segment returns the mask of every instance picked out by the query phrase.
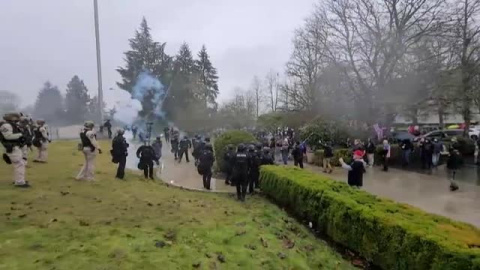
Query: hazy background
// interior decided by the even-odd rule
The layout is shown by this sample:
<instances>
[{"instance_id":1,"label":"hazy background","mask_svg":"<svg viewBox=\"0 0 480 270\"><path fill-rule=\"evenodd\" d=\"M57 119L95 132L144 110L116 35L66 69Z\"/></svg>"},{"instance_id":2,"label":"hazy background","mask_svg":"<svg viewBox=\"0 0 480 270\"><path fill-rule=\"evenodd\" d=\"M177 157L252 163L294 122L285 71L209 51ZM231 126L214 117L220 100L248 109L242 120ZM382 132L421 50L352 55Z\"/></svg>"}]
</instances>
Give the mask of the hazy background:
<instances>
[{"instance_id":1,"label":"hazy background","mask_svg":"<svg viewBox=\"0 0 480 270\"><path fill-rule=\"evenodd\" d=\"M128 39L133 37L135 29L139 27L142 17L146 17L152 30L153 37L156 41L167 42L167 53L174 56L184 41L189 43L193 52L197 52L204 42L207 46L214 65L219 71L220 102L233 95L234 86L248 87L254 75L267 73L271 68L281 72L289 58L292 48L293 30L301 25L312 9L315 0L247 0L243 1L219 0L181 0L169 1L147 0L134 1L130 0L99 0L103 82L107 103L114 93L107 90L115 87L120 75L114 69L123 64L123 52L128 49ZM69 80L76 74L84 80L92 96L96 94L97 88L93 10L93 0L0 0L0 89L17 93L22 100L22 106L33 104L39 90L45 81L49 80L63 92Z\"/></svg>"}]
</instances>

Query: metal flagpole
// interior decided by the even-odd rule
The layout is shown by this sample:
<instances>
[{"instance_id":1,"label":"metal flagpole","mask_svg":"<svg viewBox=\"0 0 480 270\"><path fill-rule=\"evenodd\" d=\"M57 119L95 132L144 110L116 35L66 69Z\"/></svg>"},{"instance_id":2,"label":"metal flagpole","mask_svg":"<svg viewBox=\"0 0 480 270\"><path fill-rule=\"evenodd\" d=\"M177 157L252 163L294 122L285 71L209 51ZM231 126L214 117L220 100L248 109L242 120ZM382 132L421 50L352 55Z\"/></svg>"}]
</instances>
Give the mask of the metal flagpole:
<instances>
[{"instance_id":1,"label":"metal flagpole","mask_svg":"<svg viewBox=\"0 0 480 270\"><path fill-rule=\"evenodd\" d=\"M103 96L102 83L101 62L100 41L99 28L98 9L98 5L97 0L94 0L94 12L95 26L96 46L97 66L98 88L98 99L99 117L100 123L98 124L102 125L103 123Z\"/></svg>"}]
</instances>

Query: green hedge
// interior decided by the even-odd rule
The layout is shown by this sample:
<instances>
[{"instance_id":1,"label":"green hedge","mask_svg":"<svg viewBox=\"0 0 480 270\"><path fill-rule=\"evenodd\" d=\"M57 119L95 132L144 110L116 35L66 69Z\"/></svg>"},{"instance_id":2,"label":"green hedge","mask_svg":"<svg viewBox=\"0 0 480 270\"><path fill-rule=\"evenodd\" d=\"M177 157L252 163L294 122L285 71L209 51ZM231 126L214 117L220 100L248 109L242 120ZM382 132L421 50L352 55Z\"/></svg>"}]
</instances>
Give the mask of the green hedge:
<instances>
[{"instance_id":1,"label":"green hedge","mask_svg":"<svg viewBox=\"0 0 480 270\"><path fill-rule=\"evenodd\" d=\"M224 172L224 162L223 158L226 148L229 144L233 144L235 147L241 143L253 143L257 141L251 133L244 131L236 130L228 131L222 134L217 138L215 139L214 144L214 149L217 165L217 169Z\"/></svg>"},{"instance_id":2,"label":"green hedge","mask_svg":"<svg viewBox=\"0 0 480 270\"><path fill-rule=\"evenodd\" d=\"M411 206L380 198L360 190L352 188L344 183L331 180L326 177L307 171L290 167L262 166L261 173L262 189L264 193L281 206L290 210L302 220L313 223L314 228L326 235L336 242L358 253L376 265L386 269L480 269L480 231L471 225L453 221L447 218L427 213Z\"/></svg>"}]
</instances>

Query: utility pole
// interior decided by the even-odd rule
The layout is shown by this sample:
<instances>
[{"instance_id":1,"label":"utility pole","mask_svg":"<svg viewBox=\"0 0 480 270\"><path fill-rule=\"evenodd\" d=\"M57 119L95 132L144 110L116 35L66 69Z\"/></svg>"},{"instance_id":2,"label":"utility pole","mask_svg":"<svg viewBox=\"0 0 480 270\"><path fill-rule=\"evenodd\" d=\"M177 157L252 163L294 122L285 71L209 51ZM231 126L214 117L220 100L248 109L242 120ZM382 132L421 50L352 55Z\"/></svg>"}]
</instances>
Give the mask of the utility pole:
<instances>
[{"instance_id":1,"label":"utility pole","mask_svg":"<svg viewBox=\"0 0 480 270\"><path fill-rule=\"evenodd\" d=\"M97 0L94 0L94 13L95 25L96 47L97 67L98 89L98 99L99 117L100 125L104 124L103 123L103 96L102 83L101 62L100 41L99 27L98 10L98 4Z\"/></svg>"}]
</instances>

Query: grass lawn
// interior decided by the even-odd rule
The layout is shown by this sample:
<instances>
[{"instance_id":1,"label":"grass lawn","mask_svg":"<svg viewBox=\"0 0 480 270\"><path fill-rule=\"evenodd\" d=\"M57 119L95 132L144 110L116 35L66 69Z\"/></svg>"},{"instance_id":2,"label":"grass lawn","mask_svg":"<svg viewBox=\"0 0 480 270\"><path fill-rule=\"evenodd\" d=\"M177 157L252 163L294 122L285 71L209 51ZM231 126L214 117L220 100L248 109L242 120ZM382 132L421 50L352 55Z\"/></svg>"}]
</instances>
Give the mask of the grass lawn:
<instances>
[{"instance_id":1,"label":"grass lawn","mask_svg":"<svg viewBox=\"0 0 480 270\"><path fill-rule=\"evenodd\" d=\"M46 164L31 164L27 174L33 189L15 189L11 184L11 168L2 162L0 171L0 269L189 269L352 269L353 266L283 211L260 196L250 197L245 205L236 201L228 194L211 194L186 191L168 187L158 182L144 182L136 173L129 173L126 182L113 180L115 167L110 162L107 142L103 148L105 153L97 158L97 182L77 182L73 178L78 172L83 161L81 153L76 150L76 142L54 142L50 149L50 162Z\"/></svg>"}]
</instances>

